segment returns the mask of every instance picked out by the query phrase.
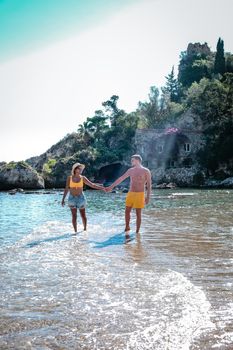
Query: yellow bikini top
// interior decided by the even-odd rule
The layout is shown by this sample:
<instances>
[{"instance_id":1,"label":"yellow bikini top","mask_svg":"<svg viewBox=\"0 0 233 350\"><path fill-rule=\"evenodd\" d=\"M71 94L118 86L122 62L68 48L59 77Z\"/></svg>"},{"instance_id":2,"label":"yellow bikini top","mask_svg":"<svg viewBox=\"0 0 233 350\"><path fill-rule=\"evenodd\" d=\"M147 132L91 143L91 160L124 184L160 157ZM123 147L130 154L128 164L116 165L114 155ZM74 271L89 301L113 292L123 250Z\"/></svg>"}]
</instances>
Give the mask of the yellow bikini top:
<instances>
[{"instance_id":1,"label":"yellow bikini top","mask_svg":"<svg viewBox=\"0 0 233 350\"><path fill-rule=\"evenodd\" d=\"M69 185L70 188L83 188L83 180L82 175L81 177L80 175L81 179L79 182L75 182L72 180L72 176L70 176L70 180Z\"/></svg>"}]
</instances>

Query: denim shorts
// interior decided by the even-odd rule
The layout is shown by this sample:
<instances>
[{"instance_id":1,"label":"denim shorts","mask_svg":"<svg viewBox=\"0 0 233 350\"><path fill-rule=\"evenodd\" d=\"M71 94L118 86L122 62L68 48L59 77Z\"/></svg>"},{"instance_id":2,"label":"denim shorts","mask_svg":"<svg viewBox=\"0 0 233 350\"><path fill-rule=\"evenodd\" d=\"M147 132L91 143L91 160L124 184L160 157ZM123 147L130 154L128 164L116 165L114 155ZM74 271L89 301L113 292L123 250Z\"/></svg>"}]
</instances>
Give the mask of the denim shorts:
<instances>
[{"instance_id":1,"label":"denim shorts","mask_svg":"<svg viewBox=\"0 0 233 350\"><path fill-rule=\"evenodd\" d=\"M77 196L73 196L72 194L69 194L68 201L68 206L72 208L83 209L86 207L86 199L84 195L85 194L81 194Z\"/></svg>"}]
</instances>

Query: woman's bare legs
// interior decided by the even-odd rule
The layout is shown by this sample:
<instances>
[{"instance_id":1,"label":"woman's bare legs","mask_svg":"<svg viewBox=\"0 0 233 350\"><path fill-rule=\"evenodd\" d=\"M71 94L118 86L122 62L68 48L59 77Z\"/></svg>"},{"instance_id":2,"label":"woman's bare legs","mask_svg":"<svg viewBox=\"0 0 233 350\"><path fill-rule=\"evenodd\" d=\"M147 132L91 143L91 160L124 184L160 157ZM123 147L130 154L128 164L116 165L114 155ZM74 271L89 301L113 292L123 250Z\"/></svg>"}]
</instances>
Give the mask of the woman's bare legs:
<instances>
[{"instance_id":1,"label":"woman's bare legs","mask_svg":"<svg viewBox=\"0 0 233 350\"><path fill-rule=\"evenodd\" d=\"M87 220L86 215L85 208L81 209L80 208L80 213L82 220L84 228L84 231L86 231L87 227Z\"/></svg>"},{"instance_id":2,"label":"woman's bare legs","mask_svg":"<svg viewBox=\"0 0 233 350\"><path fill-rule=\"evenodd\" d=\"M77 208L69 208L71 209L72 217L72 221L73 227L75 232L77 232Z\"/></svg>"}]
</instances>

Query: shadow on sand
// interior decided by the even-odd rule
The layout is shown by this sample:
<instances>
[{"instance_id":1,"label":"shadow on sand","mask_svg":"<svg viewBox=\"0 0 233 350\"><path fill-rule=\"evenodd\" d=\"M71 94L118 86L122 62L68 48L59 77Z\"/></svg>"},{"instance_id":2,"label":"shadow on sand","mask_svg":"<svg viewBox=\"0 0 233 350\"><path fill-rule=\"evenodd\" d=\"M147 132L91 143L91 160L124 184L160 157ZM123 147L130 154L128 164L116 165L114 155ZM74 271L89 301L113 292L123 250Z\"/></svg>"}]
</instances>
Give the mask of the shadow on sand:
<instances>
[{"instance_id":1,"label":"shadow on sand","mask_svg":"<svg viewBox=\"0 0 233 350\"><path fill-rule=\"evenodd\" d=\"M89 242L96 244L92 247L97 248L104 248L109 246L118 245L122 245L134 240L136 234L126 235L125 232L121 232L123 233L120 233L110 237L106 240L101 242L91 241Z\"/></svg>"},{"instance_id":2,"label":"shadow on sand","mask_svg":"<svg viewBox=\"0 0 233 350\"><path fill-rule=\"evenodd\" d=\"M86 241L91 244L94 244L93 248L104 248L110 246L118 245L122 245L127 243L135 239L135 235L133 232L131 235L127 235L123 232L110 237L104 241L100 242L95 241L87 240ZM51 242L55 242L57 241L70 239L70 237L76 237L76 235L82 232L76 232L78 233L71 234L69 233L62 235L51 237L39 240L33 241L29 243L24 246L26 248L32 248L41 244Z\"/></svg>"},{"instance_id":3,"label":"shadow on sand","mask_svg":"<svg viewBox=\"0 0 233 350\"><path fill-rule=\"evenodd\" d=\"M78 233L82 233L80 232L79 232L72 234L68 233L63 235L51 237L35 241L29 243L24 246L26 248L31 248L39 245L43 243L52 242L56 241L69 239L69 238L73 236L77 236Z\"/></svg>"}]
</instances>

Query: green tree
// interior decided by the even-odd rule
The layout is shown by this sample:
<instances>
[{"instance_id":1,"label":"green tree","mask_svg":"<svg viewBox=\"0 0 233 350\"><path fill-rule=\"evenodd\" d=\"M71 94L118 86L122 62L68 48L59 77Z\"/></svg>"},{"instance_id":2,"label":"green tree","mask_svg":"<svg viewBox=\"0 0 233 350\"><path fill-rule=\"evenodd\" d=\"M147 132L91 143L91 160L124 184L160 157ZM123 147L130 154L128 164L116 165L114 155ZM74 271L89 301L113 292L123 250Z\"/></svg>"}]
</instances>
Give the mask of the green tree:
<instances>
[{"instance_id":1,"label":"green tree","mask_svg":"<svg viewBox=\"0 0 233 350\"><path fill-rule=\"evenodd\" d=\"M110 122L113 127L117 125L117 121L120 116L125 115L125 111L121 109L118 108L117 103L119 99L119 96L115 95L112 95L110 99L102 103L102 104L105 108L106 113L109 113Z\"/></svg>"},{"instance_id":2,"label":"green tree","mask_svg":"<svg viewBox=\"0 0 233 350\"><path fill-rule=\"evenodd\" d=\"M206 143L203 149L199 153L199 159L202 165L204 166L213 173L218 169L221 164L225 164L229 167L233 158L233 149L232 145L233 133L233 73L227 73L220 81L219 79L207 80L203 79L199 84L195 83L189 88L187 95L187 101L189 105L194 111L197 114L201 117L203 124L203 129Z\"/></svg>"},{"instance_id":3,"label":"green tree","mask_svg":"<svg viewBox=\"0 0 233 350\"><path fill-rule=\"evenodd\" d=\"M225 108L225 112L229 118L231 118L233 123L233 73L225 73L223 78L222 81L222 82L225 87L227 92Z\"/></svg>"},{"instance_id":4,"label":"green tree","mask_svg":"<svg viewBox=\"0 0 233 350\"><path fill-rule=\"evenodd\" d=\"M164 109L163 108L163 104L161 104L159 89L157 87L153 86L150 88L150 92L148 96L149 97L149 101L143 102L139 102L138 107L138 111L141 117L141 124L148 128L152 128L161 127L162 122L163 118Z\"/></svg>"},{"instance_id":5,"label":"green tree","mask_svg":"<svg viewBox=\"0 0 233 350\"><path fill-rule=\"evenodd\" d=\"M86 121L83 122L83 124L80 124L77 130L81 137L81 139L83 142L85 146L89 145L91 144L93 140L92 131L90 125L90 124L87 119Z\"/></svg>"},{"instance_id":6,"label":"green tree","mask_svg":"<svg viewBox=\"0 0 233 350\"><path fill-rule=\"evenodd\" d=\"M213 56L207 44L202 44L198 43L194 44L189 43L187 50L180 53L180 59L178 71L178 81L184 88L188 88L194 82L199 82L203 78L211 78L214 63L213 60Z\"/></svg>"},{"instance_id":7,"label":"green tree","mask_svg":"<svg viewBox=\"0 0 233 350\"><path fill-rule=\"evenodd\" d=\"M185 87L189 87L193 82L198 82L203 78L211 78L212 64L211 59L210 61L205 59L194 59L194 60L185 66L179 76L179 80L181 84Z\"/></svg>"},{"instance_id":8,"label":"green tree","mask_svg":"<svg viewBox=\"0 0 233 350\"><path fill-rule=\"evenodd\" d=\"M180 115L184 112L185 108L183 104L174 102L168 101L164 114L164 122L166 122L166 121L174 124L174 126L177 122Z\"/></svg>"},{"instance_id":9,"label":"green tree","mask_svg":"<svg viewBox=\"0 0 233 350\"><path fill-rule=\"evenodd\" d=\"M166 78L166 82L164 87L162 89L163 94L168 96L171 102L178 102L180 95L180 87L178 81L175 77L174 68L174 66L173 66L170 74L167 74L169 75L164 78Z\"/></svg>"},{"instance_id":10,"label":"green tree","mask_svg":"<svg viewBox=\"0 0 233 350\"><path fill-rule=\"evenodd\" d=\"M88 117L86 121L79 126L78 130L85 147L94 158L97 163L105 163L123 159L124 156L131 148L132 139L135 133L138 123L138 114L135 112L127 114L123 109L118 108L117 103L119 99L118 95L113 95L110 99L102 103L106 111L100 110L95 111L94 117ZM81 152L80 156L84 154Z\"/></svg>"},{"instance_id":11,"label":"green tree","mask_svg":"<svg viewBox=\"0 0 233 350\"><path fill-rule=\"evenodd\" d=\"M134 136L138 125L139 117L137 112L127 113L124 112L116 118L114 125L111 126L103 136L104 143L101 148L102 150L102 156L106 158L106 155L109 155L109 151L111 151L113 156L117 158L115 160L123 159L125 154L131 149L132 145L132 139Z\"/></svg>"},{"instance_id":12,"label":"green tree","mask_svg":"<svg viewBox=\"0 0 233 350\"><path fill-rule=\"evenodd\" d=\"M225 72L225 65L224 48L224 41L220 38L219 37L217 44L217 50L215 55L214 70L215 74L219 74L223 75Z\"/></svg>"},{"instance_id":13,"label":"green tree","mask_svg":"<svg viewBox=\"0 0 233 350\"><path fill-rule=\"evenodd\" d=\"M233 55L231 53L227 53L225 54L226 66L226 73L233 73Z\"/></svg>"},{"instance_id":14,"label":"green tree","mask_svg":"<svg viewBox=\"0 0 233 350\"><path fill-rule=\"evenodd\" d=\"M91 135L95 141L96 142L97 142L101 139L102 135L109 127L107 123L108 117L104 114L102 110L97 110L96 112L95 110L95 115L92 117L88 117L87 120L88 129L91 134Z\"/></svg>"},{"instance_id":15,"label":"green tree","mask_svg":"<svg viewBox=\"0 0 233 350\"><path fill-rule=\"evenodd\" d=\"M190 108L191 106L197 113L196 109L198 106L198 104L200 96L201 95L208 84L209 82L209 80L205 78L202 78L199 83L195 82L193 82L191 86L187 89L186 90L184 95L185 97L184 103L186 107Z\"/></svg>"},{"instance_id":16,"label":"green tree","mask_svg":"<svg viewBox=\"0 0 233 350\"><path fill-rule=\"evenodd\" d=\"M217 79L211 80L202 80L199 84L200 91L199 95L197 94L196 98L192 100L191 106L194 111L199 115L200 115L205 126L209 128L214 124L222 122L226 115L227 88L221 81Z\"/></svg>"}]
</instances>

